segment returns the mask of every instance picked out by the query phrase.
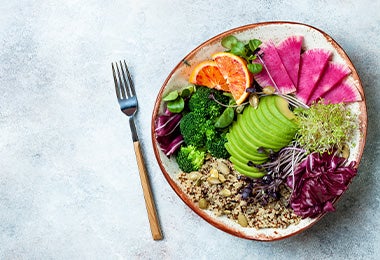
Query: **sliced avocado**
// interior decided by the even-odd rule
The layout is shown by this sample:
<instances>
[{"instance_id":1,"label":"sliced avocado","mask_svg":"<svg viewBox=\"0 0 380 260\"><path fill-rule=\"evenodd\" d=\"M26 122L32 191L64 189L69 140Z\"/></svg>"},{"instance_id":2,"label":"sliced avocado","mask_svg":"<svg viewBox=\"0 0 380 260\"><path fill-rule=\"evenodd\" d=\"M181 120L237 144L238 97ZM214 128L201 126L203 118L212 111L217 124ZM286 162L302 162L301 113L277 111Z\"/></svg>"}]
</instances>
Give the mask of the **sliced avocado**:
<instances>
[{"instance_id":1,"label":"sliced avocado","mask_svg":"<svg viewBox=\"0 0 380 260\"><path fill-rule=\"evenodd\" d=\"M232 142L228 141L225 145L226 148L230 155L235 157L241 161L247 161L245 162L251 161L257 164L263 163L263 162L267 161L268 157L267 155L260 153L248 153L237 146L236 147L236 142Z\"/></svg>"},{"instance_id":2,"label":"sliced avocado","mask_svg":"<svg viewBox=\"0 0 380 260\"><path fill-rule=\"evenodd\" d=\"M257 153L258 148L262 147L262 145L258 144L252 140L250 140L248 139L246 134L241 130L233 130L235 131L230 130L229 135L231 137L231 141L237 142L239 144L239 148L247 152L248 153Z\"/></svg>"},{"instance_id":3,"label":"sliced avocado","mask_svg":"<svg viewBox=\"0 0 380 260\"><path fill-rule=\"evenodd\" d=\"M278 142L272 138L271 137L271 136L266 133L260 135L258 131L255 131L255 129L252 130L250 126L248 126L246 122L242 121L238 123L240 123L242 128L251 141L252 142L260 147L269 148L274 150L278 150L287 144L290 141L284 142Z\"/></svg>"},{"instance_id":4,"label":"sliced avocado","mask_svg":"<svg viewBox=\"0 0 380 260\"><path fill-rule=\"evenodd\" d=\"M231 157L230 160L233 164L233 167L240 173L246 176L253 178L259 178L263 177L266 173L267 172L262 171L257 168L252 166L248 166L248 165L241 162L237 160L236 161L234 157Z\"/></svg>"},{"instance_id":5,"label":"sliced avocado","mask_svg":"<svg viewBox=\"0 0 380 260\"><path fill-rule=\"evenodd\" d=\"M267 134L264 134L270 136L274 139L285 145L289 143L289 140L292 140L294 136L293 132L289 133L283 130L285 126L275 118L265 105L260 102L257 110L252 107L247 107L246 110L248 111L247 116L249 116L251 123L255 125L264 132Z\"/></svg>"},{"instance_id":6,"label":"sliced avocado","mask_svg":"<svg viewBox=\"0 0 380 260\"><path fill-rule=\"evenodd\" d=\"M251 123L255 122L256 123L260 122L260 125L262 125L265 132L269 132L275 135L278 129L280 127L272 123L274 119L270 120L269 120L262 114L263 112L260 107L261 107L260 102L259 105L257 109L253 108L254 107L249 106L245 108L243 114L240 116L245 117L246 117L249 122Z\"/></svg>"},{"instance_id":7,"label":"sliced avocado","mask_svg":"<svg viewBox=\"0 0 380 260\"><path fill-rule=\"evenodd\" d=\"M279 96L275 95L270 95L272 96L267 96L260 99L260 104L262 101L262 103L270 113L272 115L277 119L275 122L280 123L283 127L286 126L291 129L297 129L297 125L294 121L295 117L294 113L290 110L288 106L288 102L283 98Z\"/></svg>"},{"instance_id":8,"label":"sliced avocado","mask_svg":"<svg viewBox=\"0 0 380 260\"><path fill-rule=\"evenodd\" d=\"M249 154L249 158L256 160L267 158L267 154L259 153L257 149L261 146L254 146L254 144L250 143L249 140L244 141L245 139L246 138L240 136L242 135L237 131L230 131L226 136L229 144L230 142L232 147L233 145L235 149L232 149L237 153L243 155L245 154ZM233 153L229 151L232 156L234 154Z\"/></svg>"},{"instance_id":9,"label":"sliced avocado","mask_svg":"<svg viewBox=\"0 0 380 260\"><path fill-rule=\"evenodd\" d=\"M289 109L289 103L285 98L278 96L274 96L275 100L276 107L281 113L283 115L289 120L294 123L294 121L293 121L296 117L294 113Z\"/></svg>"},{"instance_id":10,"label":"sliced avocado","mask_svg":"<svg viewBox=\"0 0 380 260\"><path fill-rule=\"evenodd\" d=\"M274 104L270 104L269 102L264 99L261 103L262 103L263 109L266 112L261 115L271 122L270 124L278 126L276 127L278 128L272 132L279 136L280 136L290 141L294 138L295 133L297 129L293 123L289 121L277 111ZM282 116L282 120L277 119L280 117L281 118Z\"/></svg>"},{"instance_id":11,"label":"sliced avocado","mask_svg":"<svg viewBox=\"0 0 380 260\"><path fill-rule=\"evenodd\" d=\"M274 114L272 110L274 109L273 105L268 105L269 99L268 101L268 97L270 98L271 96L266 96L260 98L259 104L257 109L257 113L258 113L262 123L266 124L266 128L271 128L274 132L279 129L283 127L284 123L279 120L278 119Z\"/></svg>"},{"instance_id":12,"label":"sliced avocado","mask_svg":"<svg viewBox=\"0 0 380 260\"><path fill-rule=\"evenodd\" d=\"M270 129L265 127L271 124L261 122L262 119L261 112L255 113L251 118L248 114L252 112L248 110L247 115L241 115L239 119L243 127L245 125L248 132L253 133L266 143L265 147L273 148L277 148L285 146L289 143L289 138L281 135L276 134L278 128L272 125Z\"/></svg>"},{"instance_id":13,"label":"sliced avocado","mask_svg":"<svg viewBox=\"0 0 380 260\"><path fill-rule=\"evenodd\" d=\"M248 171L257 172L261 172L261 170L256 167L252 166L250 166L249 167L248 162L243 162L237 159L236 157L232 156L231 156L230 160L233 164L237 165L242 169L244 169Z\"/></svg>"}]
</instances>

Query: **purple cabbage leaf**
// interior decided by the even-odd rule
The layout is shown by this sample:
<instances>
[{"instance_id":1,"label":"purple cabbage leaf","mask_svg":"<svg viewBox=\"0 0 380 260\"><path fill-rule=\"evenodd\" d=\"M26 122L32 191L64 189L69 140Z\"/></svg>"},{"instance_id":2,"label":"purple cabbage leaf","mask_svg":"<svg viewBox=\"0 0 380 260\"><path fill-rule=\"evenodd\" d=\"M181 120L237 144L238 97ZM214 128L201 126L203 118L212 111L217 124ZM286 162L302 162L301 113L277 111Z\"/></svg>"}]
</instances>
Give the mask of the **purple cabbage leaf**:
<instances>
[{"instance_id":1,"label":"purple cabbage leaf","mask_svg":"<svg viewBox=\"0 0 380 260\"><path fill-rule=\"evenodd\" d=\"M293 175L288 176L287 181L287 185L293 190L290 199L290 205L296 214L304 218L309 217L316 217L323 213L336 210L333 205L335 199L345 191L352 179L357 174L357 169L355 168L356 162L353 161L346 165L346 159L326 152L322 154L318 153L312 153L302 162L297 167Z\"/></svg>"},{"instance_id":2,"label":"purple cabbage leaf","mask_svg":"<svg viewBox=\"0 0 380 260\"><path fill-rule=\"evenodd\" d=\"M184 141L179 129L180 121L183 115L179 113L172 113L167 108L164 114L158 116L155 123L155 127L156 139L162 151L168 156L174 154L180 147Z\"/></svg>"}]
</instances>

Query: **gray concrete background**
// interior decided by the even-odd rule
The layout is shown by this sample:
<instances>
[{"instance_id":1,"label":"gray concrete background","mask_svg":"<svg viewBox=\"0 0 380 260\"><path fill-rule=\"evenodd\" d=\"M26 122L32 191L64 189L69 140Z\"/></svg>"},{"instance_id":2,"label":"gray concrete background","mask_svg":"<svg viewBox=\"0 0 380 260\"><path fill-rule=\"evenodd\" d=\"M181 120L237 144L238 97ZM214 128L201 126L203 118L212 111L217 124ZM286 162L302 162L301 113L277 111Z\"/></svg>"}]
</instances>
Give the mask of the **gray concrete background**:
<instances>
[{"instance_id":1,"label":"gray concrete background","mask_svg":"<svg viewBox=\"0 0 380 260\"><path fill-rule=\"evenodd\" d=\"M379 80L380 0L340 1L239 1L162 0L152 1L98 1L94 0L44 1L3 1L0 7L0 259L299 259L376 259L380 254L380 223L379 202L380 198L379 139ZM367 143L358 175L337 206L337 211L328 215L309 230L291 238L273 243L265 243L239 239L214 228L195 214L179 199L166 182L155 160L151 145L150 122L155 98L165 78L176 64L191 50L211 37L228 29L251 23L275 20L295 21L310 24L327 32L344 48L356 67L362 80L367 100L369 121ZM151 177L165 239L155 243L151 238L131 140L127 118L119 112L114 93L110 62L122 58L128 59L134 79L141 107L137 117L139 132Z\"/></svg>"}]
</instances>

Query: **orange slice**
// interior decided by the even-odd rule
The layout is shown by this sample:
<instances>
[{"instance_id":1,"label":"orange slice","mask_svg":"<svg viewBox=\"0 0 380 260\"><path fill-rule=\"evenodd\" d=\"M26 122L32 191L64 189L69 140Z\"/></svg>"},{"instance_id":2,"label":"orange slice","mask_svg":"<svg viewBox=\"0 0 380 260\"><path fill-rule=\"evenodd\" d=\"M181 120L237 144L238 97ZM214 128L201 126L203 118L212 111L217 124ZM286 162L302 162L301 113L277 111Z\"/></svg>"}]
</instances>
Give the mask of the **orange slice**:
<instances>
[{"instance_id":1,"label":"orange slice","mask_svg":"<svg viewBox=\"0 0 380 260\"><path fill-rule=\"evenodd\" d=\"M189 82L195 84L208 87L211 88L215 88L219 90L228 91L229 91L229 88L227 84L226 80L222 74L221 73L216 62L207 60L202 62L195 67L192 72L189 79Z\"/></svg>"},{"instance_id":2,"label":"orange slice","mask_svg":"<svg viewBox=\"0 0 380 260\"><path fill-rule=\"evenodd\" d=\"M213 60L215 61L218 67L220 72L226 80L230 91L235 100L238 105L245 101L249 94L246 89L250 87L253 78L251 73L248 70L246 61L242 58L233 54L226 52L219 52L212 55Z\"/></svg>"}]
</instances>

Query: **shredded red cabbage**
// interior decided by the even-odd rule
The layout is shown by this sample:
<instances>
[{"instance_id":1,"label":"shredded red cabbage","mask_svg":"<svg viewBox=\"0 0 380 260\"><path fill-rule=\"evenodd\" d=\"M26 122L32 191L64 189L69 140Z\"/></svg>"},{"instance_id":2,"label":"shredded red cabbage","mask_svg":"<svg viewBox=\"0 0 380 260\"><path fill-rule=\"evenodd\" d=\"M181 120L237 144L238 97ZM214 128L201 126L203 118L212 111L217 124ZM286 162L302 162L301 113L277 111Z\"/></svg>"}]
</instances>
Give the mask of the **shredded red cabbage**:
<instances>
[{"instance_id":1,"label":"shredded red cabbage","mask_svg":"<svg viewBox=\"0 0 380 260\"><path fill-rule=\"evenodd\" d=\"M357 169L355 168L356 162L353 161L346 166L345 165L346 159L333 154L323 153L322 155L318 153L312 153L302 162L298 165L294 173L294 176L288 176L287 181L287 185L294 190L293 191L290 200L290 204L296 214L304 218L309 217L315 217L322 213L336 210L334 209L333 203L336 197L342 194L347 188L352 179L357 174Z\"/></svg>"},{"instance_id":2,"label":"shredded red cabbage","mask_svg":"<svg viewBox=\"0 0 380 260\"><path fill-rule=\"evenodd\" d=\"M159 145L162 151L168 156L172 155L179 149L181 145L184 141L179 129L180 121L183 115L179 113L173 113L166 109L165 113L157 117L156 122L155 128L156 138Z\"/></svg>"}]
</instances>

